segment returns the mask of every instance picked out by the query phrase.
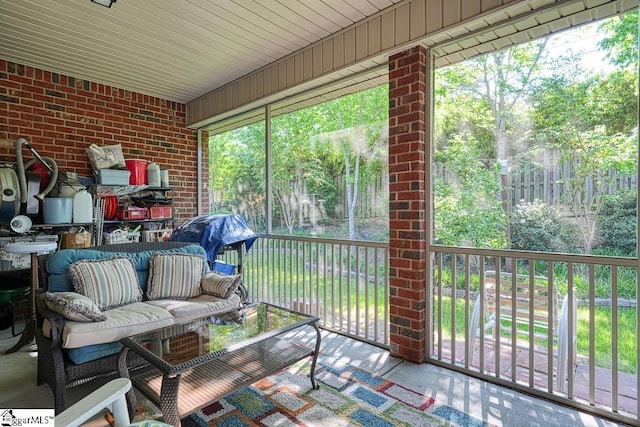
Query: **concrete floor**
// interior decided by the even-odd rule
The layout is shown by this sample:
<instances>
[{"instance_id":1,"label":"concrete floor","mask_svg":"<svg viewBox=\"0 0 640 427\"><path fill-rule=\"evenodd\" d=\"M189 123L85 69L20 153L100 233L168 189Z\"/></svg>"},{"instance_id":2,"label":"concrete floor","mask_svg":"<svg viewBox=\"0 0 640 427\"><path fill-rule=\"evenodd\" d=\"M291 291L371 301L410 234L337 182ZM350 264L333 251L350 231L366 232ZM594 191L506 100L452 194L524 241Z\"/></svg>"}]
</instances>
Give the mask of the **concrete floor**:
<instances>
[{"instance_id":1,"label":"concrete floor","mask_svg":"<svg viewBox=\"0 0 640 427\"><path fill-rule=\"evenodd\" d=\"M427 364L417 365L392 357L385 350L329 332L322 331L321 359L325 362L338 367L345 364L357 366L413 390L430 396L442 403L496 426L618 426L619 424L540 399L536 398L446 369ZM48 385L36 386L37 349L34 344L27 345L17 352L9 355L2 354L15 343L19 337L12 337L10 329L0 332L0 365L2 373L0 377L0 409L37 408L52 408L53 398ZM303 343L312 343L316 333L298 332L289 333L288 338ZM79 399L89 391L78 388L71 400Z\"/></svg>"}]
</instances>

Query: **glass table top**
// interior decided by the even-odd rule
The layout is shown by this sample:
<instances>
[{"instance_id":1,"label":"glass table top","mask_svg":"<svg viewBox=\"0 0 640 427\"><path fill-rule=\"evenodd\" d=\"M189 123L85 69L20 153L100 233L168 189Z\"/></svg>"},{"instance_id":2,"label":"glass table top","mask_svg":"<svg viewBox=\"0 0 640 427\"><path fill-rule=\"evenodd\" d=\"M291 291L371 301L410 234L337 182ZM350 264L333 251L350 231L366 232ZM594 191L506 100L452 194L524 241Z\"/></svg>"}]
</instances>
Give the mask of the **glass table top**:
<instances>
[{"instance_id":1,"label":"glass table top","mask_svg":"<svg viewBox=\"0 0 640 427\"><path fill-rule=\"evenodd\" d=\"M148 361L165 372L177 373L189 368L283 333L301 326L315 323L319 318L261 302L244 308L241 312L241 323L220 321L214 317L204 318L184 324L170 326L121 340L123 344L143 357Z\"/></svg>"}]
</instances>

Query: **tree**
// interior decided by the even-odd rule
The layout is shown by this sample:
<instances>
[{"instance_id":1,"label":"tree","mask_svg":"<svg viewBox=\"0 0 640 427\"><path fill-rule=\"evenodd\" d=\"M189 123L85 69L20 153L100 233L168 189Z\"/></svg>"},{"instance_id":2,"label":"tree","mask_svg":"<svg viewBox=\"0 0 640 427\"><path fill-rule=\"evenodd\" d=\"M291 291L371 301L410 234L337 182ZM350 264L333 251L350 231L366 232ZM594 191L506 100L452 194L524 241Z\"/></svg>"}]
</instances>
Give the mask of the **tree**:
<instances>
[{"instance_id":1,"label":"tree","mask_svg":"<svg viewBox=\"0 0 640 427\"><path fill-rule=\"evenodd\" d=\"M471 108L462 117L468 127L489 131L492 139L488 142L484 133L473 132L478 142L491 145L486 150L487 157L502 160L506 159L512 146L517 142L522 128L526 125L522 119L523 99L530 93L537 78L537 72L540 68L548 39L540 40L494 52L450 66L438 73L437 80L437 95L447 100L438 106L446 104L450 109L454 102L461 103L466 108ZM460 125L459 116L454 115L453 120ZM445 128L437 130L437 135L441 135ZM460 112L459 108L454 107L453 111ZM448 137L460 132L453 131Z\"/></svg>"},{"instance_id":2,"label":"tree","mask_svg":"<svg viewBox=\"0 0 640 427\"><path fill-rule=\"evenodd\" d=\"M472 135L463 135L450 140L445 150L436 154L436 162L452 175L450 180L437 179L435 183L434 211L435 221L435 238L438 244L449 245L463 245L477 247L504 247L506 217L495 195L500 190L499 179L499 168L495 164L493 168L487 168L482 159L476 141Z\"/></svg>"},{"instance_id":3,"label":"tree","mask_svg":"<svg viewBox=\"0 0 640 427\"><path fill-rule=\"evenodd\" d=\"M603 199L618 177L636 174L637 144L635 131L628 126L637 121L625 103L628 98L616 82L627 81L623 75L628 72L617 72L606 76L594 76L582 81L570 81L565 77L546 79L532 99L535 110L533 117L538 140L559 151L561 162L569 167L561 168L560 184L564 186L562 198L574 216L579 230L584 252L589 254L597 241L597 219L602 209ZM611 114L616 111L627 113ZM609 106L604 109L599 106Z\"/></svg>"},{"instance_id":4,"label":"tree","mask_svg":"<svg viewBox=\"0 0 640 427\"><path fill-rule=\"evenodd\" d=\"M536 78L547 43L547 38L484 55L449 67L438 74L437 81L438 88L436 106L436 135L437 142L436 161L440 167L448 164L448 170L465 170L465 164L454 165L458 161L467 163L467 156L460 159L446 157L446 153L455 152L459 154L456 148L449 145L460 143L460 138L466 138L468 146L473 146L475 158L483 164L485 171L477 168L478 181L487 184L492 190L491 195L497 200L492 206L500 206L500 199L504 200L505 215L509 208L506 201L506 189L496 168L500 160L506 160L508 155L522 142L528 122L526 118L527 109L525 101ZM493 239L497 224L508 239L508 231L504 218L496 217L491 207L491 215L487 221L477 223L489 228L484 231L492 239L476 238L470 240L494 245L498 242L509 243L506 239ZM436 207L444 208L448 203L439 203L437 196L451 197L453 193L436 192ZM457 213L445 211L445 215L435 216L448 222L452 217L458 219ZM474 192L464 187L465 194L459 195L458 202L464 202ZM493 175L497 182L492 186L484 179ZM457 225L458 232L465 228ZM441 228L442 224L435 223L437 228Z\"/></svg>"},{"instance_id":5,"label":"tree","mask_svg":"<svg viewBox=\"0 0 640 427\"><path fill-rule=\"evenodd\" d=\"M248 125L226 132L212 136L209 141L210 187L212 205L210 209L211 213L235 213L243 215L251 227L255 230L264 230L264 204L265 200L264 179L265 162L264 157L264 121Z\"/></svg>"},{"instance_id":6,"label":"tree","mask_svg":"<svg viewBox=\"0 0 640 427\"><path fill-rule=\"evenodd\" d=\"M274 182L273 189L274 196L279 205L283 221L290 234L293 234L293 231L297 214L299 210L304 192L304 183L300 175L300 171L298 169L296 180L289 183L278 181Z\"/></svg>"},{"instance_id":7,"label":"tree","mask_svg":"<svg viewBox=\"0 0 640 427\"><path fill-rule=\"evenodd\" d=\"M631 69L637 69L638 61L638 12L635 8L634 10L605 21L600 25L599 29L607 34L601 41L599 46L607 55L612 63L621 67L627 67Z\"/></svg>"},{"instance_id":8,"label":"tree","mask_svg":"<svg viewBox=\"0 0 640 427\"><path fill-rule=\"evenodd\" d=\"M434 101L435 105L435 152L445 150L449 142L459 135L473 135L481 158L490 159L496 159L496 151L494 131L494 120L491 108L486 99L470 88L474 87L478 78L475 63L465 61L436 71L436 81Z\"/></svg>"},{"instance_id":9,"label":"tree","mask_svg":"<svg viewBox=\"0 0 640 427\"><path fill-rule=\"evenodd\" d=\"M290 232L294 232L296 219L306 214L305 205L325 218L327 212L335 212L339 196L343 191L346 195L346 208L351 238L356 237L353 232L362 184L375 179L386 172L386 167L381 167L381 153L386 154L386 123L388 119L387 85L383 85L272 118L271 148L272 162L271 175L273 180L274 214ZM314 195L323 201L323 211L319 212L320 206L311 207L306 203L313 203ZM336 182L344 182L344 190L336 188ZM383 134L383 145L379 140Z\"/></svg>"},{"instance_id":10,"label":"tree","mask_svg":"<svg viewBox=\"0 0 640 427\"><path fill-rule=\"evenodd\" d=\"M436 107L436 159L443 159L450 145L460 137L472 143L468 135L474 135L473 143L488 170L495 166L493 159L501 160L519 151L528 161L535 160L536 151L559 149L561 162L568 165L560 181L564 188L563 199L579 224L583 249L589 253L595 242L596 217L599 213L603 195L615 186L615 179L635 171L637 148L635 138L637 123L637 72L630 64L637 64L637 12L609 21L599 27L610 32L601 44L611 50L612 61L629 67L600 75L585 72L582 68L582 53L574 53L565 48L564 55L548 55L551 37L492 53L448 67L438 72ZM447 158L449 170L456 160ZM563 35L553 36L563 41ZM446 221L450 218L436 216Z\"/></svg>"},{"instance_id":11,"label":"tree","mask_svg":"<svg viewBox=\"0 0 640 427\"><path fill-rule=\"evenodd\" d=\"M359 93L357 98L353 99L352 109L345 109L339 108L333 111L339 115L338 123L344 128L345 119L344 112L349 111L355 112L357 107L357 115L350 118L351 129L348 135L344 131L337 141L343 156L348 215L349 239L355 240L355 210L358 199L359 182L361 177L361 162L365 160L365 168L370 164L375 167L375 159L380 157L376 152L381 148L379 143L382 131L387 129L382 123L387 120L388 114L382 113L387 111L388 102L381 102L386 99L387 92L378 91L368 91ZM381 144L386 149L387 144Z\"/></svg>"},{"instance_id":12,"label":"tree","mask_svg":"<svg viewBox=\"0 0 640 427\"><path fill-rule=\"evenodd\" d=\"M388 117L387 85L385 85L336 99L318 106L322 116L326 119L324 127L318 126L318 130L326 130L322 133L318 132L312 139L312 145L321 152L333 151L339 155L328 156L324 159L340 160L342 167L335 170L343 176L345 184L349 239L356 239L355 217L361 183L361 180L387 172L379 166L383 149L386 158L387 143L387 129L386 124Z\"/></svg>"},{"instance_id":13,"label":"tree","mask_svg":"<svg viewBox=\"0 0 640 427\"><path fill-rule=\"evenodd\" d=\"M279 219L292 235L301 212L302 203L307 197L307 182L322 174L321 168L314 159L313 153L307 142L309 132L313 129L316 118L316 112L311 108L279 116L272 119L271 147L271 166L272 188L274 199L274 220Z\"/></svg>"},{"instance_id":14,"label":"tree","mask_svg":"<svg viewBox=\"0 0 640 427\"><path fill-rule=\"evenodd\" d=\"M565 187L564 199L577 220L585 253L590 253L596 242L599 219L608 190L614 188L617 178L637 174L637 135L638 87L637 83L638 47L638 16L637 9L602 22L598 27L599 33L605 33L598 45L600 49L618 69L605 75L595 75L584 78L578 67L574 67L578 73L565 73L560 77L546 80L534 96L536 111L534 115L537 139L545 141L560 151L561 160L570 166L569 173L562 177L562 183Z\"/></svg>"}]
</instances>

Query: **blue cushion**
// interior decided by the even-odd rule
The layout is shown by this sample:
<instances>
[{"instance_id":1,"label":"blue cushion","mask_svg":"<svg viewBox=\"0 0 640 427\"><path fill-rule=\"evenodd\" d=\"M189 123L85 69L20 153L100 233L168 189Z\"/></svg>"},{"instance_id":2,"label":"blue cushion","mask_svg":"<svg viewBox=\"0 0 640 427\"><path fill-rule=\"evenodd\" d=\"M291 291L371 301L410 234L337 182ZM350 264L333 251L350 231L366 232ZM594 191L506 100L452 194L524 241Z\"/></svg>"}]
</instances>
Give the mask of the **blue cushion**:
<instances>
[{"instance_id":1,"label":"blue cushion","mask_svg":"<svg viewBox=\"0 0 640 427\"><path fill-rule=\"evenodd\" d=\"M235 274L235 270L236 266L235 265L216 260L214 263L214 271L225 274L230 275L231 275Z\"/></svg>"},{"instance_id":2,"label":"blue cushion","mask_svg":"<svg viewBox=\"0 0 640 427\"><path fill-rule=\"evenodd\" d=\"M138 278L138 283L144 292L147 286L149 259L152 255L159 253L182 253L197 254L206 257L206 251L200 246L195 244L182 247L170 249L135 252L111 252L88 249L62 249L51 254L47 257L48 289L51 292L65 292L74 291L74 287L69 278L69 267L75 262L86 259L100 260L116 257L123 257L130 258L134 263Z\"/></svg>"},{"instance_id":3,"label":"blue cushion","mask_svg":"<svg viewBox=\"0 0 640 427\"><path fill-rule=\"evenodd\" d=\"M118 353L123 346L118 342L113 342L111 343L106 343L90 345L78 348L68 349L66 350L68 356L71 361L77 364L81 364Z\"/></svg>"}]
</instances>

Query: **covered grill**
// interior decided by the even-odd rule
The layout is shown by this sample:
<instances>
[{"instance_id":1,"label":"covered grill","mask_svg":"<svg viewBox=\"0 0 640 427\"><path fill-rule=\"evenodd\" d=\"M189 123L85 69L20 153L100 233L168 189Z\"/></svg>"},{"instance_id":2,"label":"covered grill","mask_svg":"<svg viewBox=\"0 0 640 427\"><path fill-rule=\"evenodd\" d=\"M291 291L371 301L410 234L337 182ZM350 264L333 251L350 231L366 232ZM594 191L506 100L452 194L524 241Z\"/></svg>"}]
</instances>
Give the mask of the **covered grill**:
<instances>
[{"instance_id":1,"label":"covered grill","mask_svg":"<svg viewBox=\"0 0 640 427\"><path fill-rule=\"evenodd\" d=\"M184 222L172 233L170 240L180 242L191 242L200 244L207 252L208 259L214 269L220 270L220 261L216 262L216 258L221 252L232 249L238 251L238 268L240 272L242 261L242 249L244 245L244 254L249 250L258 236L250 229L242 216L235 214L220 214L216 215L203 215L195 217ZM228 273L230 271L222 271Z\"/></svg>"}]
</instances>

